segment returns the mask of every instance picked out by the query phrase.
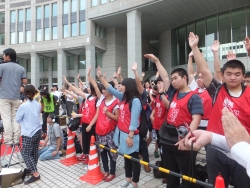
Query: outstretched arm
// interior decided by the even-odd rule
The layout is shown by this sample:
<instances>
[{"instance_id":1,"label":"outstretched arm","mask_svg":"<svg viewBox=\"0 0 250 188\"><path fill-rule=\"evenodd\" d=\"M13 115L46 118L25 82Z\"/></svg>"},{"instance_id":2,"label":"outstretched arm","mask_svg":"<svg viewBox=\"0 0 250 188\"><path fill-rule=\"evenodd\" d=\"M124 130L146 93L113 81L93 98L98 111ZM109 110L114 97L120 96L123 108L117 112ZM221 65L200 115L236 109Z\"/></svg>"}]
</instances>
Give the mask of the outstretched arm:
<instances>
[{"instance_id":1,"label":"outstretched arm","mask_svg":"<svg viewBox=\"0 0 250 188\"><path fill-rule=\"evenodd\" d=\"M101 93L96 82L95 82L91 76L90 71L91 73L91 67L89 67L87 74L88 77L90 82L94 88L97 96L98 98L99 100L101 96Z\"/></svg>"},{"instance_id":2,"label":"outstretched arm","mask_svg":"<svg viewBox=\"0 0 250 188\"><path fill-rule=\"evenodd\" d=\"M191 48L192 49L196 64L197 64L197 68L202 75L204 83L205 86L208 87L213 79L213 75L212 74L208 68L207 64L205 60L200 52L198 47L199 37L192 32L190 32L189 37L189 44Z\"/></svg>"},{"instance_id":3,"label":"outstretched arm","mask_svg":"<svg viewBox=\"0 0 250 188\"><path fill-rule=\"evenodd\" d=\"M83 93L81 89L75 87L70 83L68 81L65 76L63 76L64 82L65 84L72 88L73 91L77 94L81 96L86 99L86 94L84 92Z\"/></svg>"},{"instance_id":4,"label":"outstretched arm","mask_svg":"<svg viewBox=\"0 0 250 188\"><path fill-rule=\"evenodd\" d=\"M123 79L121 75L121 67L119 67L117 71L117 78L120 83L121 83Z\"/></svg>"},{"instance_id":5,"label":"outstretched arm","mask_svg":"<svg viewBox=\"0 0 250 188\"><path fill-rule=\"evenodd\" d=\"M159 73L162 79L164 84L165 90L169 90L168 89L170 85L170 82L168 74L166 70L162 65L158 58L157 58L152 54L145 54L144 57L148 58L155 63Z\"/></svg>"},{"instance_id":6,"label":"outstretched arm","mask_svg":"<svg viewBox=\"0 0 250 188\"><path fill-rule=\"evenodd\" d=\"M249 37L245 37L245 42L244 40L245 47L248 53L249 58L250 56L250 41Z\"/></svg>"},{"instance_id":7,"label":"outstretched arm","mask_svg":"<svg viewBox=\"0 0 250 188\"><path fill-rule=\"evenodd\" d=\"M188 62L188 75L189 83L188 84L192 83L193 79L194 81L195 73L194 72L192 59L193 57L193 52L191 51L189 55Z\"/></svg>"},{"instance_id":8,"label":"outstretched arm","mask_svg":"<svg viewBox=\"0 0 250 188\"><path fill-rule=\"evenodd\" d=\"M131 69L134 73L135 77L135 79L137 86L138 89L140 94L142 94L144 90L144 89L141 83L141 80L137 71L137 64L138 63L134 62L131 68Z\"/></svg>"},{"instance_id":9,"label":"outstretched arm","mask_svg":"<svg viewBox=\"0 0 250 188\"><path fill-rule=\"evenodd\" d=\"M220 65L220 61L218 52L220 43L219 41L215 40L213 44L212 46L211 44L211 49L213 53L214 59L214 77L217 81L217 82L221 83L222 82L222 78Z\"/></svg>"}]
</instances>

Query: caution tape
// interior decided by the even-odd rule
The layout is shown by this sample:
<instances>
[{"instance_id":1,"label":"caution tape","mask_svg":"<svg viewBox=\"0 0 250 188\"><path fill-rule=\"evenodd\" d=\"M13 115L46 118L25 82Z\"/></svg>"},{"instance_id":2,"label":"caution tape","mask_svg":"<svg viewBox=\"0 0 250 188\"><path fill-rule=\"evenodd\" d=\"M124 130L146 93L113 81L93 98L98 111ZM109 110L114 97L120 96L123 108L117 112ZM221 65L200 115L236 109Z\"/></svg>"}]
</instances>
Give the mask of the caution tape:
<instances>
[{"instance_id":1,"label":"caution tape","mask_svg":"<svg viewBox=\"0 0 250 188\"><path fill-rule=\"evenodd\" d=\"M149 166L164 173L169 174L190 182L201 185L207 187L211 187L211 188L215 187L213 185L196 179L188 176L177 173L161 167L159 167L155 165L149 163L142 160L137 159L130 156L126 154L124 154L118 151L107 147L101 144L95 143L97 146L101 148L109 151L113 153L118 154L126 158L139 163L146 166Z\"/></svg>"}]
</instances>

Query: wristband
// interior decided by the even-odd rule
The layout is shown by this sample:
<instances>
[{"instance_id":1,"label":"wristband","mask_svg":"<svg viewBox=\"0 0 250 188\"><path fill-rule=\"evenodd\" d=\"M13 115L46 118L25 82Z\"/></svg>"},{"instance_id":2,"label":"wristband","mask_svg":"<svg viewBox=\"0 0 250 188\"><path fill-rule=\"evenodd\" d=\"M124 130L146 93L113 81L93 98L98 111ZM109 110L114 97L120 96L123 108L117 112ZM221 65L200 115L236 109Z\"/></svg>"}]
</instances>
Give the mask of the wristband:
<instances>
[{"instance_id":1,"label":"wristband","mask_svg":"<svg viewBox=\"0 0 250 188\"><path fill-rule=\"evenodd\" d=\"M158 94L163 95L164 94L165 96L165 93L163 92Z\"/></svg>"}]
</instances>

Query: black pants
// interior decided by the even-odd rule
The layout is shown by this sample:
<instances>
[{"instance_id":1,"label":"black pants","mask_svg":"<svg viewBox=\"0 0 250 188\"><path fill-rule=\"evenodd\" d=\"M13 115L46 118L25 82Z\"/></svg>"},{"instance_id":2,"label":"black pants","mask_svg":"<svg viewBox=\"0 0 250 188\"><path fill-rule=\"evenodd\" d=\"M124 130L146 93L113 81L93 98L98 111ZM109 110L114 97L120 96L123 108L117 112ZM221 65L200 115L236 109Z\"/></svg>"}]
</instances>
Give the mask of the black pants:
<instances>
[{"instance_id":1,"label":"black pants","mask_svg":"<svg viewBox=\"0 0 250 188\"><path fill-rule=\"evenodd\" d=\"M89 132L86 131L86 126L87 128L88 124L82 123L82 140L83 154L87 155L89 154L90 146L91 137L92 135L95 136L95 126L94 124Z\"/></svg>"},{"instance_id":2,"label":"black pants","mask_svg":"<svg viewBox=\"0 0 250 188\"><path fill-rule=\"evenodd\" d=\"M222 152L218 150L211 146L208 146L206 152L206 157L207 171L209 179L209 183L214 184L215 180L219 173L221 173L222 177L223 177L225 182L225 186L228 187L229 182L230 178L230 176L232 180L235 188L249 188L250 186L250 179L246 173L246 169L239 164L234 160L228 157Z\"/></svg>"},{"instance_id":3,"label":"black pants","mask_svg":"<svg viewBox=\"0 0 250 188\"><path fill-rule=\"evenodd\" d=\"M159 130L156 130L157 138L158 149L161 151L161 147L160 140ZM161 161L163 161L163 156L161 152L160 153Z\"/></svg>"},{"instance_id":4,"label":"black pants","mask_svg":"<svg viewBox=\"0 0 250 188\"><path fill-rule=\"evenodd\" d=\"M74 104L73 102L69 101L66 102L66 106L67 116L70 117L71 117L71 114L73 110Z\"/></svg>"},{"instance_id":5,"label":"black pants","mask_svg":"<svg viewBox=\"0 0 250 188\"><path fill-rule=\"evenodd\" d=\"M108 151L104 149L103 150L101 153L101 157L103 165L104 171L107 172L108 172L113 175L115 174L116 168L116 161L114 161L111 155L110 151ZM108 158L109 155L110 163L110 173L109 171ZM109 147L107 144L106 147Z\"/></svg>"},{"instance_id":6,"label":"black pants","mask_svg":"<svg viewBox=\"0 0 250 188\"><path fill-rule=\"evenodd\" d=\"M140 182L139 181L141 167L140 169L140 163L136 162L133 161L126 158L125 159L125 172L126 178L131 178L132 176L132 181L136 183ZM134 158L139 159L139 155L138 152L134 152L130 154L127 154L131 156Z\"/></svg>"},{"instance_id":7,"label":"black pants","mask_svg":"<svg viewBox=\"0 0 250 188\"><path fill-rule=\"evenodd\" d=\"M162 145L163 157L164 157L163 164L164 162L164 167L170 170L171 171L185 175L192 176L192 171L189 172L189 168L190 170L193 166L193 177L196 177L195 167L195 163L197 154L197 152L193 151L193 158L191 164L190 163L190 156L191 152L189 151L182 151L178 150L178 147L173 145ZM167 184L167 188L179 188L180 186L180 178L167 174L166 173ZM195 187L195 184L184 180L183 179L181 188L191 188Z\"/></svg>"},{"instance_id":8,"label":"black pants","mask_svg":"<svg viewBox=\"0 0 250 188\"><path fill-rule=\"evenodd\" d=\"M146 141L142 138L140 138L139 148L139 152L142 156L143 157L143 161L149 162L149 158L148 149Z\"/></svg>"},{"instance_id":9,"label":"black pants","mask_svg":"<svg viewBox=\"0 0 250 188\"><path fill-rule=\"evenodd\" d=\"M47 118L50 112L49 113L45 112L43 112L42 119L43 119L42 130L43 133L47 133ZM51 113L52 113L52 112L51 111Z\"/></svg>"},{"instance_id":10,"label":"black pants","mask_svg":"<svg viewBox=\"0 0 250 188\"><path fill-rule=\"evenodd\" d=\"M32 171L30 172L37 172L38 153L38 151L41 135L41 130L38 130L32 137L22 136L22 148L21 153L25 163L28 169Z\"/></svg>"}]
</instances>

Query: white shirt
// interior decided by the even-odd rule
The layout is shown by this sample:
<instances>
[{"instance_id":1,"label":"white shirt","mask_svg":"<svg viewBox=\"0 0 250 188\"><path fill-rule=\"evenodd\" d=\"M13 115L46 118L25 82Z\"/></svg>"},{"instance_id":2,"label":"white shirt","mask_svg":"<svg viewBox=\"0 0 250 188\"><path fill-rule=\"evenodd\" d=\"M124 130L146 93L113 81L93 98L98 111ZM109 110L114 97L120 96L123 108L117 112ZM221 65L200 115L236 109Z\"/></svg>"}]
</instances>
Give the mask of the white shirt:
<instances>
[{"instance_id":1,"label":"white shirt","mask_svg":"<svg viewBox=\"0 0 250 188\"><path fill-rule=\"evenodd\" d=\"M250 177L250 144L246 142L240 142L234 145L231 149L231 152L226 142L225 136L220 135L215 133L212 133L212 140L211 144L224 150L229 151L230 151L231 157L233 159L238 163L243 166L246 170L249 177Z\"/></svg>"},{"instance_id":2,"label":"white shirt","mask_svg":"<svg viewBox=\"0 0 250 188\"><path fill-rule=\"evenodd\" d=\"M69 94L67 94L66 97L66 101L74 102L74 98Z\"/></svg>"},{"instance_id":3,"label":"white shirt","mask_svg":"<svg viewBox=\"0 0 250 188\"><path fill-rule=\"evenodd\" d=\"M59 102L61 95L61 93L60 92L56 90L56 91L51 92L51 94L52 94L58 97L57 103L58 102Z\"/></svg>"},{"instance_id":4,"label":"white shirt","mask_svg":"<svg viewBox=\"0 0 250 188\"><path fill-rule=\"evenodd\" d=\"M106 99L105 98L104 95L101 95L101 96L97 103L96 107L99 107L101 104L102 100ZM113 99L108 102L105 101L105 105L108 106L110 106L113 102L114 100L115 102L116 98L117 97L113 96ZM118 109L119 107L119 105L117 105L113 108L113 112L114 114L114 110Z\"/></svg>"}]
</instances>

